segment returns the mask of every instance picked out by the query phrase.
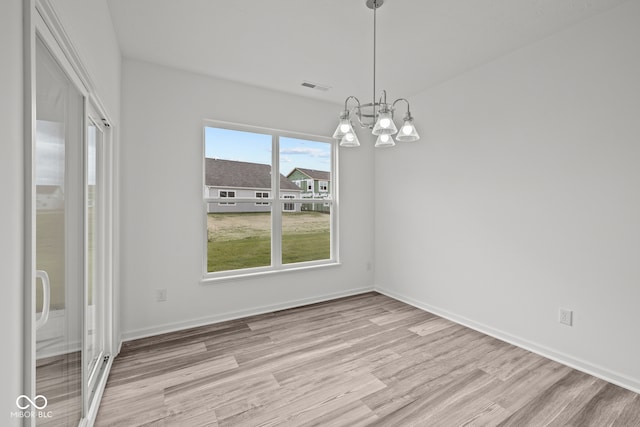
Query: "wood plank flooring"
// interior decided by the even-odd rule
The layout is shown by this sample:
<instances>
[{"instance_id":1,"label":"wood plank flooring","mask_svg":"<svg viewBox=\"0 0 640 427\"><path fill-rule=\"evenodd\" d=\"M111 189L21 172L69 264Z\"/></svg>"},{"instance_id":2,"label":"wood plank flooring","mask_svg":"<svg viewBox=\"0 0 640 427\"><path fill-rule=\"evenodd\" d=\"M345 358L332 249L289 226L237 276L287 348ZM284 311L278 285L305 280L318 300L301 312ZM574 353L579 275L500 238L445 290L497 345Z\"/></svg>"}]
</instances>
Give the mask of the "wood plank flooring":
<instances>
[{"instance_id":1,"label":"wood plank flooring","mask_svg":"<svg viewBox=\"0 0 640 427\"><path fill-rule=\"evenodd\" d=\"M363 426L368 425L381 426L640 426L640 395L376 293L356 296L128 342L114 362L96 422L96 426Z\"/></svg>"},{"instance_id":2,"label":"wood plank flooring","mask_svg":"<svg viewBox=\"0 0 640 427\"><path fill-rule=\"evenodd\" d=\"M81 394L82 384L82 375L81 370L82 366L81 355L79 351L64 354L37 360L36 367L36 395L44 395L47 399L46 411L53 415L49 418L38 418L37 425L51 427L64 427L78 424L82 414L82 398Z\"/></svg>"}]
</instances>

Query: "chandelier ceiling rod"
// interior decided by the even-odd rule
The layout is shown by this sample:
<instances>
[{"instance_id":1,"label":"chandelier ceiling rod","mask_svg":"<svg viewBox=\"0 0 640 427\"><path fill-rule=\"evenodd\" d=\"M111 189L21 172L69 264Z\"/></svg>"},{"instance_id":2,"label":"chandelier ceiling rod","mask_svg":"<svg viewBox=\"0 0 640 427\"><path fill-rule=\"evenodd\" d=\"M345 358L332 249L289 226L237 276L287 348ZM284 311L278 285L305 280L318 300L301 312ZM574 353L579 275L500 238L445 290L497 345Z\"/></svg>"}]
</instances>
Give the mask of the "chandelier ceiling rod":
<instances>
[{"instance_id":1,"label":"chandelier ceiling rod","mask_svg":"<svg viewBox=\"0 0 640 427\"><path fill-rule=\"evenodd\" d=\"M398 98L392 103L387 103L386 90L381 91L381 97L376 102L376 78L377 18L377 9L383 5L384 0L366 0L366 6L373 10L373 98L371 104L363 104L354 96L347 96L344 109L340 114L340 122L332 137L339 140L342 147L356 147L360 145L358 138L352 126L351 115L355 116L362 127L372 129L372 134L378 136L374 147L390 147L396 145L392 135L397 133L396 139L402 142L417 141L419 137L414 125L410 110L409 101L405 98ZM399 132L393 120L395 105L401 101L407 103L407 109L403 119L404 123ZM354 100L357 105L351 110L347 107L350 100ZM370 113L363 112L366 108Z\"/></svg>"},{"instance_id":2,"label":"chandelier ceiling rod","mask_svg":"<svg viewBox=\"0 0 640 427\"><path fill-rule=\"evenodd\" d=\"M372 102L374 106L374 120L376 119L375 114L376 92L376 12L377 8L381 6L383 1L382 0L379 6L377 1L373 0L372 6L374 18L373 19L373 93ZM368 7L370 2L367 2Z\"/></svg>"}]
</instances>

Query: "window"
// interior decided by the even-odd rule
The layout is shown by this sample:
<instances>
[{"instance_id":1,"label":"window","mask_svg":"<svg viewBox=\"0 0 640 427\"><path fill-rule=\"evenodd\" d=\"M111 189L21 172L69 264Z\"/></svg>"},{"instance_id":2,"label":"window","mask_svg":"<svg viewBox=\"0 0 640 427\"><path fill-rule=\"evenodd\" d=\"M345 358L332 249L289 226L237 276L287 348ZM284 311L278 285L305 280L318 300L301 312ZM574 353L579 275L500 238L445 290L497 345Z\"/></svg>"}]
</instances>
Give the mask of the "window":
<instances>
[{"instance_id":1,"label":"window","mask_svg":"<svg viewBox=\"0 0 640 427\"><path fill-rule=\"evenodd\" d=\"M255 273L337 263L336 241L337 215L332 187L337 181L335 177L325 183L325 189L322 199L313 198L314 181L301 171L308 170L321 171L331 177L337 155L334 141L326 138L225 123L206 121L204 128L204 140L203 203L206 228L204 251L204 280ZM304 195L304 203L295 201Z\"/></svg>"},{"instance_id":2,"label":"window","mask_svg":"<svg viewBox=\"0 0 640 427\"><path fill-rule=\"evenodd\" d=\"M233 191L219 190L219 197L220 199L224 199L235 198L235 191ZM220 206L235 206L236 204L232 202L221 202L217 204Z\"/></svg>"},{"instance_id":3,"label":"window","mask_svg":"<svg viewBox=\"0 0 640 427\"><path fill-rule=\"evenodd\" d=\"M267 199L269 198L269 193L267 192L255 192L255 197L258 199L262 199L260 198ZM257 202L256 201L255 206L261 206L265 205L267 206L271 203L267 202Z\"/></svg>"},{"instance_id":4,"label":"window","mask_svg":"<svg viewBox=\"0 0 640 427\"><path fill-rule=\"evenodd\" d=\"M295 210L295 204L293 203L284 203L283 206L283 210L286 212L294 212ZM294 199L295 197L294 195L286 194L282 196L285 199Z\"/></svg>"},{"instance_id":5,"label":"window","mask_svg":"<svg viewBox=\"0 0 640 427\"><path fill-rule=\"evenodd\" d=\"M319 192L327 192L328 190L328 182L326 181L320 181L319 184Z\"/></svg>"}]
</instances>

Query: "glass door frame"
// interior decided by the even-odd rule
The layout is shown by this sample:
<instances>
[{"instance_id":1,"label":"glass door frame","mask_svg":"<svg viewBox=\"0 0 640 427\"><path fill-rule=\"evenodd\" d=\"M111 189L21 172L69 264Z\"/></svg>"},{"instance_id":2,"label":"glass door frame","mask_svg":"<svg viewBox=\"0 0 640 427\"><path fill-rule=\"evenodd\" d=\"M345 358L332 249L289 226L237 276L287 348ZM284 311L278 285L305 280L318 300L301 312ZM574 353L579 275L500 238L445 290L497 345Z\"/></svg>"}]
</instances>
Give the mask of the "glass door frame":
<instances>
[{"instance_id":1,"label":"glass door frame","mask_svg":"<svg viewBox=\"0 0 640 427\"><path fill-rule=\"evenodd\" d=\"M101 344L96 359L96 363L91 368L85 367L87 371L88 399L87 405L90 405L94 393L104 371L104 364L112 354L108 339L111 335L110 320L111 305L108 296L109 285L108 274L110 263L110 255L111 242L109 238L112 229L111 218L109 207L112 206L108 163L111 132L110 127L107 122L102 120L96 106L90 103L86 112L85 161L85 266L85 298L84 302L85 314L85 328L84 332L85 340L85 354L89 353L90 340L88 336L90 332L88 319L90 314L89 296L93 293L89 288L91 281L88 275L93 272L89 265L92 250L89 238L89 227L91 223L89 216L89 199L90 170L88 166L90 161L89 138L88 130L89 126L95 126L96 134L101 136L95 140L95 184L97 191L97 198L94 194L94 201L99 208L93 212L98 218L95 223L97 235L94 234L94 250L98 252L94 260L98 264L93 266L99 287L100 301L99 313L101 329ZM95 246L96 236L99 244Z\"/></svg>"},{"instance_id":2,"label":"glass door frame","mask_svg":"<svg viewBox=\"0 0 640 427\"><path fill-rule=\"evenodd\" d=\"M114 296L117 292L115 282L117 277L116 246L117 221L115 220L117 183L115 177L117 151L114 145L113 123L96 93L92 81L77 52L70 41L49 0L23 0L24 82L24 218L24 315L23 334L24 338L23 395L35 400L36 388L36 205L35 156L36 126L36 39L40 40L56 60L83 100L81 124L83 129L79 155L82 160L82 182L75 185L82 194L81 207L74 214L81 223L78 231L70 231L70 238L79 243L83 295L82 328L82 411L79 425L91 425L96 417L100 400L114 356L118 351L119 341L116 337ZM101 213L103 220L101 226L102 243L100 275L104 281L103 332L104 349L100 368L96 371L90 388L88 368L85 362L87 343L88 246L87 237L87 129L90 116L101 125L104 135L102 147L103 156L101 160L103 191ZM24 417L23 426L35 426L38 418Z\"/></svg>"}]
</instances>

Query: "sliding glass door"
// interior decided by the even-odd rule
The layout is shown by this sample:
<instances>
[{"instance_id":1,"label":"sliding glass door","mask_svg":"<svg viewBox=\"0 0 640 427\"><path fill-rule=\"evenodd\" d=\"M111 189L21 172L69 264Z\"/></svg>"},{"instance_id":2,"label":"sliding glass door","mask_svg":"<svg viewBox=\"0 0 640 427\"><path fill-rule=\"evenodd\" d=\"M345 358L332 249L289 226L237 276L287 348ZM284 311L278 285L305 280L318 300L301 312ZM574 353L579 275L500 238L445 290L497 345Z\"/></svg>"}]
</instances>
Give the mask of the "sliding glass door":
<instances>
[{"instance_id":1,"label":"sliding glass door","mask_svg":"<svg viewBox=\"0 0 640 427\"><path fill-rule=\"evenodd\" d=\"M83 180L82 147L84 131L84 97L64 72L39 37L36 42L36 132L34 156L35 196L36 338L35 396L40 396L39 406L45 405L36 421L38 425L77 425L82 416L82 395L83 291L83 253L82 230Z\"/></svg>"},{"instance_id":2,"label":"sliding glass door","mask_svg":"<svg viewBox=\"0 0 640 427\"><path fill-rule=\"evenodd\" d=\"M29 315L25 336L28 373L25 377L25 395L18 397L17 404L26 425L75 426L95 416L97 409L96 393L106 383L106 373L112 346L110 321L112 266L111 172L110 127L90 98L85 85L78 77L53 39L42 30L36 33L32 59L34 63L33 136L29 151L32 184L27 196L31 201L31 223L26 244L31 251L30 276L25 293Z\"/></svg>"}]
</instances>

